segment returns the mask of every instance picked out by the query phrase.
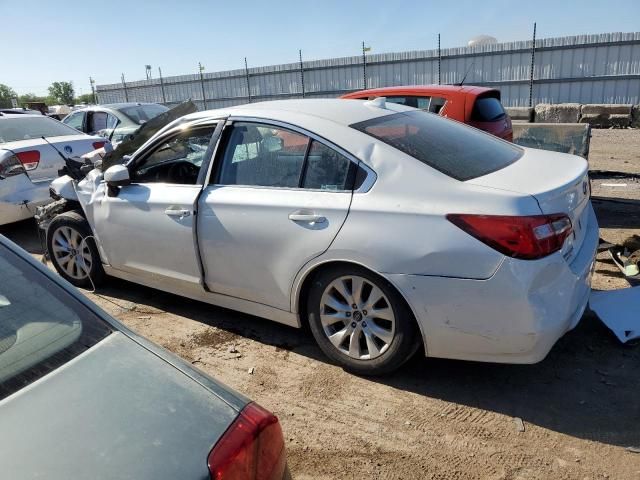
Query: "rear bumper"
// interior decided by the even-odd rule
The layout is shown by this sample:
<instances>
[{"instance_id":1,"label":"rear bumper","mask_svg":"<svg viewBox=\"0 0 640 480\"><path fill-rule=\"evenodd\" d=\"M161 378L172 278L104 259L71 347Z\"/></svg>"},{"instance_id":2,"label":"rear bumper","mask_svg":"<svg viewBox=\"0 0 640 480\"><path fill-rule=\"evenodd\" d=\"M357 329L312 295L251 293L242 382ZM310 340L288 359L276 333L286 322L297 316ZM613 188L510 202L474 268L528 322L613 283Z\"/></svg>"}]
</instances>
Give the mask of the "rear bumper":
<instances>
[{"instance_id":1,"label":"rear bumper","mask_svg":"<svg viewBox=\"0 0 640 480\"><path fill-rule=\"evenodd\" d=\"M389 280L402 292L412 308L421 328L428 356L468 360L504 363L535 363L542 360L561 336L577 325L586 307L589 298L591 277L599 237L597 221L593 209L589 204L589 221L584 241L579 252L569 265L559 252L541 260L525 261L506 258L493 276L486 280L478 280L410 275L388 275Z\"/></svg>"},{"instance_id":2,"label":"rear bumper","mask_svg":"<svg viewBox=\"0 0 640 480\"><path fill-rule=\"evenodd\" d=\"M4 225L33 217L37 207L52 201L49 194L50 181L40 182L33 182L24 174L4 179L0 179L0 225Z\"/></svg>"}]
</instances>

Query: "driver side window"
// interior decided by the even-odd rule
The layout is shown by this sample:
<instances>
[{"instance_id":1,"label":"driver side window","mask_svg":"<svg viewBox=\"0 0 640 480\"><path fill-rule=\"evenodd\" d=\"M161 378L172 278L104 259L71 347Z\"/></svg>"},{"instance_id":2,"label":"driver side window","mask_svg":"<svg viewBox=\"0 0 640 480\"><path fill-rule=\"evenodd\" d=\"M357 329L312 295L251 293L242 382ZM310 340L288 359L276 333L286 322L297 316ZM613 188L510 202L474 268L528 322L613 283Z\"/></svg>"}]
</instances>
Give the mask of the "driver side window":
<instances>
[{"instance_id":1,"label":"driver side window","mask_svg":"<svg viewBox=\"0 0 640 480\"><path fill-rule=\"evenodd\" d=\"M132 181L136 183L164 183L192 185L196 184L201 167L206 155L211 137L215 129L215 125L202 128L188 130L168 139L161 144L141 161L136 163L132 173Z\"/></svg>"}]
</instances>

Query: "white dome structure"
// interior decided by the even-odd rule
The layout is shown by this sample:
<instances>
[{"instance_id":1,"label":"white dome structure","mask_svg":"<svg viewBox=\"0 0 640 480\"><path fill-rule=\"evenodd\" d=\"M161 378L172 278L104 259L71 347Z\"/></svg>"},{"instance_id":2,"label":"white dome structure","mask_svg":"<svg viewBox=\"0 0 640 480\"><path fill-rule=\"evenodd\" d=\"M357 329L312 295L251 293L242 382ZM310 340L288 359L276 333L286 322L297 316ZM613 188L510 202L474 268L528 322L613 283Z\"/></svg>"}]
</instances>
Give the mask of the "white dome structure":
<instances>
[{"instance_id":1,"label":"white dome structure","mask_svg":"<svg viewBox=\"0 0 640 480\"><path fill-rule=\"evenodd\" d=\"M479 35L474 37L468 41L468 47L472 47L486 45L491 45L497 43L497 38L487 35Z\"/></svg>"}]
</instances>

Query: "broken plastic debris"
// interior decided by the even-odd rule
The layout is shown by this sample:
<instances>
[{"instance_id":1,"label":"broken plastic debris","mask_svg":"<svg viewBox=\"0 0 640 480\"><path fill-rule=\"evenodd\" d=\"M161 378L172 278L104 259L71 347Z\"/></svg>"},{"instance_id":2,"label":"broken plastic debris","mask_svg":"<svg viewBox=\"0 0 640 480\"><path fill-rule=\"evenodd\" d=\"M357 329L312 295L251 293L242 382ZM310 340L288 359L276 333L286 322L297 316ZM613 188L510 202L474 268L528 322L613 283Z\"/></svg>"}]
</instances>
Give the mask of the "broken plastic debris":
<instances>
[{"instance_id":1,"label":"broken plastic debris","mask_svg":"<svg viewBox=\"0 0 640 480\"><path fill-rule=\"evenodd\" d=\"M11 305L11 303L4 295L0 294L0 307L5 307Z\"/></svg>"},{"instance_id":2,"label":"broken plastic debris","mask_svg":"<svg viewBox=\"0 0 640 480\"><path fill-rule=\"evenodd\" d=\"M640 287L629 288L607 291L592 291L590 297L589 303L590 307L604 324L611 330L622 343L639 338L640 338Z\"/></svg>"}]
</instances>

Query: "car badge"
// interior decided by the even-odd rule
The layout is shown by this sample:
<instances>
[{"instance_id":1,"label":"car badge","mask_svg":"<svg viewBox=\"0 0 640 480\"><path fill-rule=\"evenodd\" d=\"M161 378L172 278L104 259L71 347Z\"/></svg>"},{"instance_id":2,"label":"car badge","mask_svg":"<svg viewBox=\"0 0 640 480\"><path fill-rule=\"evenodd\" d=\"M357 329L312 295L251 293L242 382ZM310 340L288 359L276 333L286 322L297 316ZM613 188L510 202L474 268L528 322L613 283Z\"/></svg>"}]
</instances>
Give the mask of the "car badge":
<instances>
[{"instance_id":1,"label":"car badge","mask_svg":"<svg viewBox=\"0 0 640 480\"><path fill-rule=\"evenodd\" d=\"M65 153L70 154L73 152L72 147L68 145L65 145L64 148Z\"/></svg>"}]
</instances>

